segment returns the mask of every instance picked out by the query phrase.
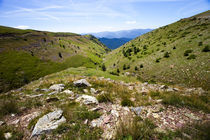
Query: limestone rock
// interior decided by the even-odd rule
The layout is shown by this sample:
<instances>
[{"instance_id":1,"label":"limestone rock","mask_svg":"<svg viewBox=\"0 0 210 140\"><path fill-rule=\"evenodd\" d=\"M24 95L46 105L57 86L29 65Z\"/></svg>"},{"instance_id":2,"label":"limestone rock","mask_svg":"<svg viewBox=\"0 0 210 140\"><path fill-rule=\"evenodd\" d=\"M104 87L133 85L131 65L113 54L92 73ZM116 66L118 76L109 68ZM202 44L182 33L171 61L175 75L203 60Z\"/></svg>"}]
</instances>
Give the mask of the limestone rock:
<instances>
[{"instance_id":1,"label":"limestone rock","mask_svg":"<svg viewBox=\"0 0 210 140\"><path fill-rule=\"evenodd\" d=\"M65 90L62 92L70 95L73 95L75 93L69 90Z\"/></svg>"},{"instance_id":2,"label":"limestone rock","mask_svg":"<svg viewBox=\"0 0 210 140\"><path fill-rule=\"evenodd\" d=\"M91 88L90 91L92 94L96 94L97 92L98 91L93 88Z\"/></svg>"},{"instance_id":3,"label":"limestone rock","mask_svg":"<svg viewBox=\"0 0 210 140\"><path fill-rule=\"evenodd\" d=\"M90 86L92 85L88 82L87 81L86 79L81 79L73 82L75 86L82 87L82 86L87 87L85 86Z\"/></svg>"},{"instance_id":4,"label":"limestone rock","mask_svg":"<svg viewBox=\"0 0 210 140\"><path fill-rule=\"evenodd\" d=\"M83 96L79 96L76 100L76 102L81 102L87 105L90 104L98 104L98 101L95 97L87 95L81 95Z\"/></svg>"},{"instance_id":5,"label":"limestone rock","mask_svg":"<svg viewBox=\"0 0 210 140\"><path fill-rule=\"evenodd\" d=\"M65 85L63 84L55 84L49 87L51 88L48 89L55 91L61 92L64 88Z\"/></svg>"},{"instance_id":6,"label":"limestone rock","mask_svg":"<svg viewBox=\"0 0 210 140\"><path fill-rule=\"evenodd\" d=\"M61 110L58 110L51 112L45 115L39 119L34 128L32 133L31 137L37 136L41 134L49 132L54 129L55 129L61 124L66 122L66 119L62 115L63 111Z\"/></svg>"},{"instance_id":7,"label":"limestone rock","mask_svg":"<svg viewBox=\"0 0 210 140\"><path fill-rule=\"evenodd\" d=\"M142 108L140 107L131 107L131 111L132 111L138 116L140 116Z\"/></svg>"},{"instance_id":8,"label":"limestone rock","mask_svg":"<svg viewBox=\"0 0 210 140\"><path fill-rule=\"evenodd\" d=\"M6 133L4 133L5 140L6 139L10 139L12 137L12 133L8 132Z\"/></svg>"}]
</instances>

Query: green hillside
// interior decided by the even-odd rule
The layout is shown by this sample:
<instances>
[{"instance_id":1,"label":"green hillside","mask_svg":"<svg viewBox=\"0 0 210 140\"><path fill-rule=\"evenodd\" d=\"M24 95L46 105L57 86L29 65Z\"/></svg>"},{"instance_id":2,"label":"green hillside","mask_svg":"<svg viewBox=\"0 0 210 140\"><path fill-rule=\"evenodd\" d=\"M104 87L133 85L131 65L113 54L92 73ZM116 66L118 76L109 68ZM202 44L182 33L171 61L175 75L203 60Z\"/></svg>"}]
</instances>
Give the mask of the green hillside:
<instances>
[{"instance_id":1,"label":"green hillside","mask_svg":"<svg viewBox=\"0 0 210 140\"><path fill-rule=\"evenodd\" d=\"M109 72L124 74L126 72L130 72L131 76L132 75L138 76L138 79L142 81L157 82L161 82L171 84L179 84L184 86L197 87L201 87L205 89L209 90L210 74L209 76L210 64L210 52L210 10L200 14L189 18L182 19L172 24L164 26L146 34L136 38L117 49L108 54L105 60L105 64Z\"/></svg>"},{"instance_id":2,"label":"green hillside","mask_svg":"<svg viewBox=\"0 0 210 140\"><path fill-rule=\"evenodd\" d=\"M45 75L65 69L69 67L77 67L81 66L90 67L96 67L101 64L103 55L110 50L95 38L94 39L87 36L82 36L77 34L71 33L58 33L46 32L31 30L23 30L1 26L0 27L0 92L4 92L10 89L17 88L31 81L39 78Z\"/></svg>"}]
</instances>

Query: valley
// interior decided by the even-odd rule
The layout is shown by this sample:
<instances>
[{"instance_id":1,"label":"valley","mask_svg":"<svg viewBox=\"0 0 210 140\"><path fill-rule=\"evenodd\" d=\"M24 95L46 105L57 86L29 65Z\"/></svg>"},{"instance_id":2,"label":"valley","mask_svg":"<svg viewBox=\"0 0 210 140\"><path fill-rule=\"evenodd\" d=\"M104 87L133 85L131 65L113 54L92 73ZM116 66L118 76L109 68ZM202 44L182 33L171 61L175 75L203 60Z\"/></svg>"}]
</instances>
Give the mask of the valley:
<instances>
[{"instance_id":1,"label":"valley","mask_svg":"<svg viewBox=\"0 0 210 140\"><path fill-rule=\"evenodd\" d=\"M115 47L111 48L102 41L93 35L83 35L72 33L52 32L32 30L24 30L0 26L0 139L19 140L49 140L53 139L72 140L144 140L207 140L210 136L210 96L209 89L210 77L209 73L210 65L210 10L188 18L182 19L176 22L150 31L131 40L125 40L125 44L116 49L114 41L119 38L107 40Z\"/></svg>"}]
</instances>

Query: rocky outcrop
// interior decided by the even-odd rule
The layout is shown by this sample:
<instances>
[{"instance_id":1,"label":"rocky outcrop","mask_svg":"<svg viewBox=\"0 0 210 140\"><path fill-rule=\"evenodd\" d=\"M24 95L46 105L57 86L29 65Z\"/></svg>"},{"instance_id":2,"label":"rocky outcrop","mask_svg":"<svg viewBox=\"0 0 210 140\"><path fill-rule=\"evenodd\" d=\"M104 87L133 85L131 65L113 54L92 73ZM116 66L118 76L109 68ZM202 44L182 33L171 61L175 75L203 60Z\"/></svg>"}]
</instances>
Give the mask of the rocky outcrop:
<instances>
[{"instance_id":1,"label":"rocky outcrop","mask_svg":"<svg viewBox=\"0 0 210 140\"><path fill-rule=\"evenodd\" d=\"M65 85L63 84L55 84L51 86L50 87L49 89L51 90L60 92L64 89Z\"/></svg>"},{"instance_id":2,"label":"rocky outcrop","mask_svg":"<svg viewBox=\"0 0 210 140\"><path fill-rule=\"evenodd\" d=\"M85 79L81 79L73 82L75 86L82 87L91 86L91 84Z\"/></svg>"},{"instance_id":3,"label":"rocky outcrop","mask_svg":"<svg viewBox=\"0 0 210 140\"><path fill-rule=\"evenodd\" d=\"M98 101L95 97L87 95L81 95L83 96L79 96L76 100L76 102L81 102L86 105L93 104L98 104Z\"/></svg>"},{"instance_id":4,"label":"rocky outcrop","mask_svg":"<svg viewBox=\"0 0 210 140\"><path fill-rule=\"evenodd\" d=\"M39 119L35 126L31 135L31 137L37 136L42 134L45 133L49 132L54 129L55 129L61 124L66 122L66 120L64 116L62 115L63 111L61 110L58 110L51 112L45 115Z\"/></svg>"}]
</instances>

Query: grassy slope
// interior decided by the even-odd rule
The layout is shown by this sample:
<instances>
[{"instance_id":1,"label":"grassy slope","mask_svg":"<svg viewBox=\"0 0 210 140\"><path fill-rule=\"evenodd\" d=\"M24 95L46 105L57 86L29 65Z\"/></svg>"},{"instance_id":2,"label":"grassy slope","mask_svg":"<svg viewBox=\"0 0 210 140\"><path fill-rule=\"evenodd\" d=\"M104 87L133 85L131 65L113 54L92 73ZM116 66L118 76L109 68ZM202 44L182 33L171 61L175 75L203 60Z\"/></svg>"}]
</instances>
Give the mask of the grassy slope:
<instances>
[{"instance_id":1,"label":"grassy slope","mask_svg":"<svg viewBox=\"0 0 210 140\"><path fill-rule=\"evenodd\" d=\"M88 38L88 37L75 34L71 33L59 33L43 32L31 30L22 30L6 27L0 26L0 92L4 92L13 88L17 88L31 81L39 78L50 73L56 72L65 69L69 67L80 67L78 66L95 67L102 62L103 55L109 50L96 39Z\"/></svg>"},{"instance_id":2,"label":"grassy slope","mask_svg":"<svg viewBox=\"0 0 210 140\"><path fill-rule=\"evenodd\" d=\"M108 54L105 60L105 63L109 71L113 71L119 68L122 73L128 71L133 72L137 74L141 80L148 81L157 81L172 84L180 84L190 86L198 86L209 90L209 86L208 84L210 80L209 70L210 60L209 62L210 56L209 50L208 52L202 52L204 47L209 47L210 41L210 11L205 12L190 18L183 19L179 21L174 23L157 29L144 35L140 36ZM128 57L124 57L123 51L125 52L130 49L132 51ZM188 56L184 56L184 52L187 50L193 50ZM123 64L130 65L130 69L123 70ZM137 54L134 54L134 47L141 49ZM197 57L194 59L189 59L189 55L194 55ZM167 51L169 53L169 57L163 57ZM160 62L155 62L158 58ZM142 63L143 68L139 68ZM135 66L137 68L135 71Z\"/></svg>"}]
</instances>

